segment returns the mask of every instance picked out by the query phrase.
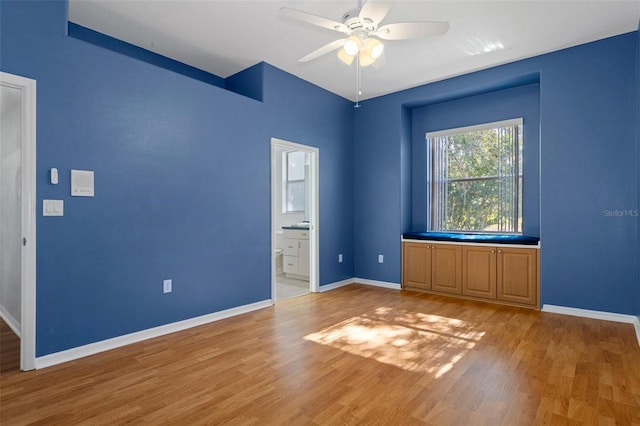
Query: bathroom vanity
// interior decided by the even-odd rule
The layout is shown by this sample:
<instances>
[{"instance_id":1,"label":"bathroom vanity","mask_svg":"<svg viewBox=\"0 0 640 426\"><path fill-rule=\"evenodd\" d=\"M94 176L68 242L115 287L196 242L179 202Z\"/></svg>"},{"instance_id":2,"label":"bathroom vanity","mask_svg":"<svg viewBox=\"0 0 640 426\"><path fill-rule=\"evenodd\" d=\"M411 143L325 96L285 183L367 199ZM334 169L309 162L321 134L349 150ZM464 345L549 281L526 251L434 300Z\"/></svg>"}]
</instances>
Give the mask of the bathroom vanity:
<instances>
[{"instance_id":1,"label":"bathroom vanity","mask_svg":"<svg viewBox=\"0 0 640 426\"><path fill-rule=\"evenodd\" d=\"M309 254L309 229L294 227L283 227L284 240L283 257L283 270L288 277L304 280L309 280L310 261Z\"/></svg>"}]
</instances>

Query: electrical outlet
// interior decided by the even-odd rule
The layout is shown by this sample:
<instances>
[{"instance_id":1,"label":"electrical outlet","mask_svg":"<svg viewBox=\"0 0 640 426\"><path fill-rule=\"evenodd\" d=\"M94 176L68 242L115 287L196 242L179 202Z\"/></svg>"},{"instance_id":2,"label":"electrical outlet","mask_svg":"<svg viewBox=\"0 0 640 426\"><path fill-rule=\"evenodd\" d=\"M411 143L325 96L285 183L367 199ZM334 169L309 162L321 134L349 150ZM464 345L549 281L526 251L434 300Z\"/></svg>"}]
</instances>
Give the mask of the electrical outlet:
<instances>
[{"instance_id":1,"label":"electrical outlet","mask_svg":"<svg viewBox=\"0 0 640 426\"><path fill-rule=\"evenodd\" d=\"M338 256L338 262L341 263L343 262L343 256L344 255L340 254Z\"/></svg>"},{"instance_id":2,"label":"electrical outlet","mask_svg":"<svg viewBox=\"0 0 640 426\"><path fill-rule=\"evenodd\" d=\"M172 292L172 280L168 279L169 280L163 280L163 293L168 293Z\"/></svg>"},{"instance_id":3,"label":"electrical outlet","mask_svg":"<svg viewBox=\"0 0 640 426\"><path fill-rule=\"evenodd\" d=\"M383 263L384 261L384 256L381 254L379 254L378 259L378 263Z\"/></svg>"}]
</instances>

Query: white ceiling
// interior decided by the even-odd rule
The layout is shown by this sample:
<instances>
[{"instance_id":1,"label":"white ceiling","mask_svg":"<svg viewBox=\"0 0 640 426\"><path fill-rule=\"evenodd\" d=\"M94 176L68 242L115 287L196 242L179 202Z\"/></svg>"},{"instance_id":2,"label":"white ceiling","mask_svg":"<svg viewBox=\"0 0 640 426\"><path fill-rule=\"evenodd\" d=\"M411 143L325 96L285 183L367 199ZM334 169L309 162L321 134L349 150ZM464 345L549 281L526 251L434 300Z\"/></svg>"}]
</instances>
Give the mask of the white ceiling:
<instances>
[{"instance_id":1,"label":"white ceiling","mask_svg":"<svg viewBox=\"0 0 640 426\"><path fill-rule=\"evenodd\" d=\"M204 70L225 78L259 62L264 61L348 99L354 100L356 96L356 80L355 63L348 68L332 53L307 63L299 63L298 59L321 46L341 37L341 33L288 20L279 15L279 8L286 6L340 21L343 13L358 6L358 0L338 1L285 1L263 0L254 1L186 0L143 1L139 0L69 0L69 19L78 24ZM413 1L401 0L390 2L394 6L381 24L412 21L449 21L451 30L443 36L415 40L386 41L383 64L362 69L362 100L505 63L636 30L640 19L640 0L616 1Z\"/></svg>"}]
</instances>

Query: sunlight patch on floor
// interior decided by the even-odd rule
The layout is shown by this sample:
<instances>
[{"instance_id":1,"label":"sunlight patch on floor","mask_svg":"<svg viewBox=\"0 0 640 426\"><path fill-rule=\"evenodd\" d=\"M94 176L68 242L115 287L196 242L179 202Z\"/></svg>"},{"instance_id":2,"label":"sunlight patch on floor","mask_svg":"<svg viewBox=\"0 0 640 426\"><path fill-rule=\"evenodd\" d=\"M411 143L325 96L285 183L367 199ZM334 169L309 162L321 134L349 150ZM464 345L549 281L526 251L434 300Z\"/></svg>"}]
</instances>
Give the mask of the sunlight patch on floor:
<instances>
[{"instance_id":1,"label":"sunlight patch on floor","mask_svg":"<svg viewBox=\"0 0 640 426\"><path fill-rule=\"evenodd\" d=\"M408 371L432 373L436 379L447 373L484 336L485 332L477 329L470 323L457 319L415 312L401 311L397 312L390 308L382 307L374 312L351 318L317 332L305 336L306 340L340 349L352 354L374 359L380 362L393 365Z\"/></svg>"}]
</instances>

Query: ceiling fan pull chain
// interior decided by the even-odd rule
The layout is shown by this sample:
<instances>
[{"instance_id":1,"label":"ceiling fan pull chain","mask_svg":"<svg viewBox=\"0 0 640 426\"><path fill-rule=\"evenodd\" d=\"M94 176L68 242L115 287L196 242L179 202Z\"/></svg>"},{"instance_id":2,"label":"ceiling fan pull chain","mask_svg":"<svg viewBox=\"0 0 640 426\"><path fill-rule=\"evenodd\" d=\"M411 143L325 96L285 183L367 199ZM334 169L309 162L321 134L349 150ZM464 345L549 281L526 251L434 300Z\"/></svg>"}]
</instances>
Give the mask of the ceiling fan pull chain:
<instances>
[{"instance_id":1,"label":"ceiling fan pull chain","mask_svg":"<svg viewBox=\"0 0 640 426\"><path fill-rule=\"evenodd\" d=\"M359 102L359 98L361 94L361 70L360 65L359 54L356 54L356 102L354 106L355 108L359 108L360 106Z\"/></svg>"}]
</instances>

